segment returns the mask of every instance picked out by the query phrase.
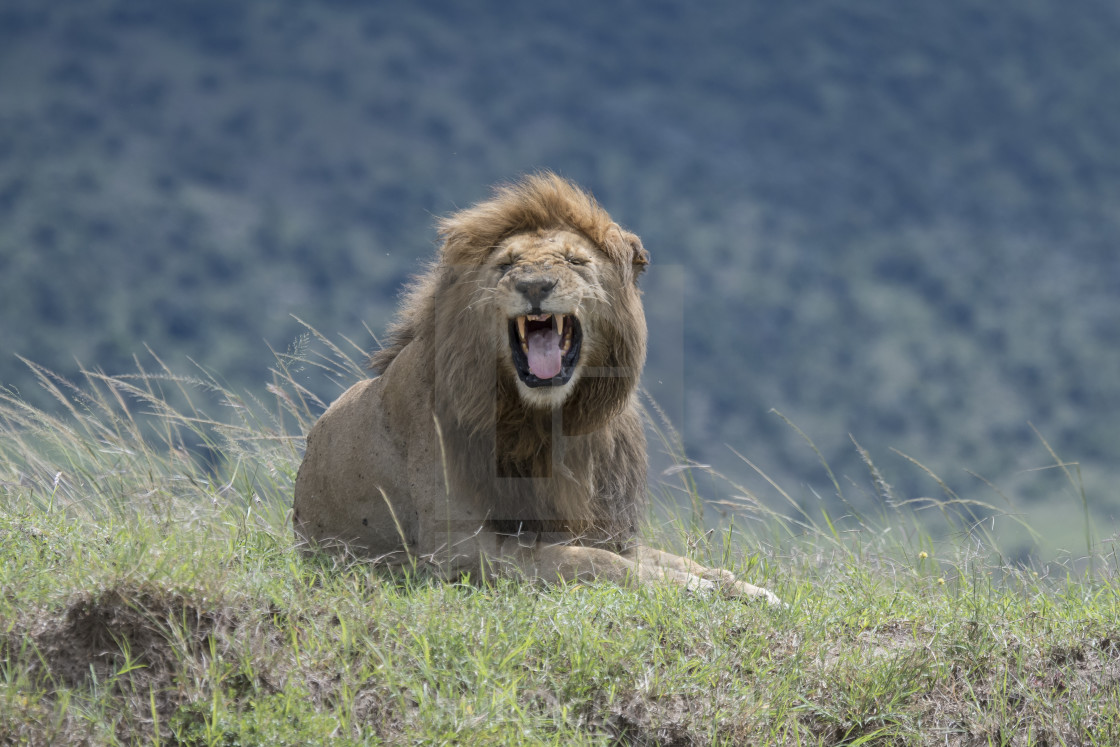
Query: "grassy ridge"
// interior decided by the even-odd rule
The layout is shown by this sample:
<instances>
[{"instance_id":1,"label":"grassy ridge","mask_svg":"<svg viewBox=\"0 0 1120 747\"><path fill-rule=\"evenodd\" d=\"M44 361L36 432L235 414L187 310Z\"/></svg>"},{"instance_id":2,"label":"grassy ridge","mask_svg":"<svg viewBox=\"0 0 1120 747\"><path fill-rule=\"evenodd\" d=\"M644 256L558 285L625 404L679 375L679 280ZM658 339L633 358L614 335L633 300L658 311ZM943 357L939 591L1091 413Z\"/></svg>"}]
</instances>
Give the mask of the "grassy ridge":
<instances>
[{"instance_id":1,"label":"grassy ridge","mask_svg":"<svg viewBox=\"0 0 1120 747\"><path fill-rule=\"evenodd\" d=\"M490 585L442 584L421 572L391 578L363 563L304 557L294 550L287 514L302 435L320 406L291 376L298 364L346 382L360 369L333 345L327 355L280 356L267 402L233 395L207 375L190 380L165 369L112 378L90 372L80 388L39 372L41 381L66 407L57 417L0 395L0 660L0 743L142 743L214 745L340 743L599 744L1115 744L1120 742L1120 616L1115 555L1098 550L1092 575L1083 564L1023 570L1001 562L992 536L970 529L966 507L949 499L939 504L950 532L938 541L900 505L879 519L774 512L745 494L733 520L708 531L686 517L657 522L658 543L675 545L772 588L789 604L781 611L662 588L631 591L597 584L543 588L505 581ZM700 506L691 469L681 469L682 490ZM222 406L224 420L206 415L199 399Z\"/></svg>"}]
</instances>

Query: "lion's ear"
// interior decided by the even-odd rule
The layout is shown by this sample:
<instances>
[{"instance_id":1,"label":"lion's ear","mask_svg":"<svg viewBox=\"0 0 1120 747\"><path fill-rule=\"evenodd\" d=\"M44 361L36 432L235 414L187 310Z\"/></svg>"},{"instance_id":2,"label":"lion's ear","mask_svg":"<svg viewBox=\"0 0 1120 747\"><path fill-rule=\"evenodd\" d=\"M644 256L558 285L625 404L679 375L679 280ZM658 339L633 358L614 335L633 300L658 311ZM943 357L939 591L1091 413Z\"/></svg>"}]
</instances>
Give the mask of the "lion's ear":
<instances>
[{"instance_id":1,"label":"lion's ear","mask_svg":"<svg viewBox=\"0 0 1120 747\"><path fill-rule=\"evenodd\" d=\"M641 274L650 262L650 254L643 246L641 241L638 236L619 227L615 224L619 231L625 244L630 249L632 266L635 278Z\"/></svg>"},{"instance_id":2,"label":"lion's ear","mask_svg":"<svg viewBox=\"0 0 1120 747\"><path fill-rule=\"evenodd\" d=\"M633 264L638 272L642 271L650 262L650 254L643 246L640 240L635 235L631 244L633 252Z\"/></svg>"},{"instance_id":3,"label":"lion's ear","mask_svg":"<svg viewBox=\"0 0 1120 747\"><path fill-rule=\"evenodd\" d=\"M639 276L650 263L650 254L643 246L640 240L637 236L631 234L628 241L632 249L633 253L632 265L635 277Z\"/></svg>"}]
</instances>

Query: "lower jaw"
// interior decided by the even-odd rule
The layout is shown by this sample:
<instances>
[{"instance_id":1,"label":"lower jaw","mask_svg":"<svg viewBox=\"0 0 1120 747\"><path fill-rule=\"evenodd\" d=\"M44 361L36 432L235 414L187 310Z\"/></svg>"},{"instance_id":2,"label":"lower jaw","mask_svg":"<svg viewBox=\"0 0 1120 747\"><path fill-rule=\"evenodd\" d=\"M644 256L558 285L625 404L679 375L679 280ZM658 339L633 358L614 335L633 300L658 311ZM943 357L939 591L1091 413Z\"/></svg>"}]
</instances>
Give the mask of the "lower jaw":
<instances>
[{"instance_id":1,"label":"lower jaw","mask_svg":"<svg viewBox=\"0 0 1120 747\"><path fill-rule=\"evenodd\" d=\"M574 373L565 384L548 386L529 386L515 374L519 391L523 400L532 404L538 404L542 406L553 406L565 400L574 388L575 383L578 376Z\"/></svg>"}]
</instances>

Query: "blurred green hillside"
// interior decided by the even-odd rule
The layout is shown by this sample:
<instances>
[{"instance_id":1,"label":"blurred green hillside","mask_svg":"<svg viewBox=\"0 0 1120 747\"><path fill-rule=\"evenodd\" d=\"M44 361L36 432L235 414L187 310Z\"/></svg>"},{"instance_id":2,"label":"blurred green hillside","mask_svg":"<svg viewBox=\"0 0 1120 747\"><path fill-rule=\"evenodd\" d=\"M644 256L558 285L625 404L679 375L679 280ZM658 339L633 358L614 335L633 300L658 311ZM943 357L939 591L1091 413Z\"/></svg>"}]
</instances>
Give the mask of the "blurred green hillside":
<instances>
[{"instance_id":1,"label":"blurred green hillside","mask_svg":"<svg viewBox=\"0 0 1120 747\"><path fill-rule=\"evenodd\" d=\"M771 409L782 411L813 439L841 478L866 474L848 434L870 450L890 480L908 496L937 493L937 485L888 449L913 455L965 495L1002 500L966 469L992 480L1013 503L1056 528L1077 513L1056 471L1027 472L1052 462L1029 425L1081 467L1100 537L1115 532L1120 468L1120 6L1104 0L901 4L884 0L766 2L460 3L68 0L2 0L0 15L0 382L34 398L33 380L16 353L68 376L81 363L121 373L147 345L175 368L196 360L235 387L255 385L302 329L293 314L324 332L366 341L365 325L378 334L392 314L400 285L434 249L433 218L484 197L490 184L536 168L551 168L590 187L617 219L639 233L655 258L647 292L654 340L647 385L682 430L691 456L754 484L758 479L726 446L731 445L781 482L832 492L814 453Z\"/></svg>"}]
</instances>

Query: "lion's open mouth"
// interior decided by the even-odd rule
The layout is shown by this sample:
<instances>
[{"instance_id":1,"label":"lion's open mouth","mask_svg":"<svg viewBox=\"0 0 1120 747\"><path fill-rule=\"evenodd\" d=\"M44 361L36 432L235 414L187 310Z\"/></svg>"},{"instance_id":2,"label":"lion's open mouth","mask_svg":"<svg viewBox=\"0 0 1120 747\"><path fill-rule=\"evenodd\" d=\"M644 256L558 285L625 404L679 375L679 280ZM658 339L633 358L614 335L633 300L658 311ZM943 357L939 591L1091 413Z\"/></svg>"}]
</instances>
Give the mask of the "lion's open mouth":
<instances>
[{"instance_id":1,"label":"lion's open mouth","mask_svg":"<svg viewBox=\"0 0 1120 747\"><path fill-rule=\"evenodd\" d=\"M579 358L582 335L579 321L574 315L541 313L515 317L509 321L509 334L513 363L519 377L523 383L530 387L562 386L568 383L572 376Z\"/></svg>"}]
</instances>

